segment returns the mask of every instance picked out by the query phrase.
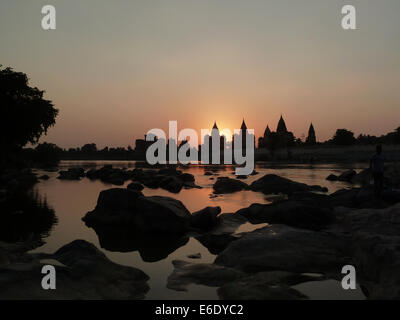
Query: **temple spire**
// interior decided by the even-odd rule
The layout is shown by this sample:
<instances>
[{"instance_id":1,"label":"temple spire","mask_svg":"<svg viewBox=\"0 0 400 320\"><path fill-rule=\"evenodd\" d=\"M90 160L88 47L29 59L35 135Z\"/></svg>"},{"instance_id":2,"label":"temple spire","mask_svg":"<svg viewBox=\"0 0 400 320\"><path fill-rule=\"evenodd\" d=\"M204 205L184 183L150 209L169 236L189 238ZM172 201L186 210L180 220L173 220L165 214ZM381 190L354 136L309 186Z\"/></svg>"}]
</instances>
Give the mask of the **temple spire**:
<instances>
[{"instance_id":1,"label":"temple spire","mask_svg":"<svg viewBox=\"0 0 400 320\"><path fill-rule=\"evenodd\" d=\"M246 126L244 118L243 117L243 121L241 126L241 130L247 130L247 126Z\"/></svg>"},{"instance_id":2,"label":"temple spire","mask_svg":"<svg viewBox=\"0 0 400 320\"><path fill-rule=\"evenodd\" d=\"M308 133L308 138L307 136L306 143L308 144L312 144L310 145L316 144L316 136L314 127L312 123L313 122L311 122Z\"/></svg>"},{"instance_id":3,"label":"temple spire","mask_svg":"<svg viewBox=\"0 0 400 320\"><path fill-rule=\"evenodd\" d=\"M271 131L269 127L269 126L268 124L264 132L264 137L266 137L270 135Z\"/></svg>"},{"instance_id":4,"label":"temple spire","mask_svg":"<svg viewBox=\"0 0 400 320\"><path fill-rule=\"evenodd\" d=\"M282 113L280 119L278 123L277 130L275 130L279 133L287 133L287 130L285 122L283 118Z\"/></svg>"}]
</instances>

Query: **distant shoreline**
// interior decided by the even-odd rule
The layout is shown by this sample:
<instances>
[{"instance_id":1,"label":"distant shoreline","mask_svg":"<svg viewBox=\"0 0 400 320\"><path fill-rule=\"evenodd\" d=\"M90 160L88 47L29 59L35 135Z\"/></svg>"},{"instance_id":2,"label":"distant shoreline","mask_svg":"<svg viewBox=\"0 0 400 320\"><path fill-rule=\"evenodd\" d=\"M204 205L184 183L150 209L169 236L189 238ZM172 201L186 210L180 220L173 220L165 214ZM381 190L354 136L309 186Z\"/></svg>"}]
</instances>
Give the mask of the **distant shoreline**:
<instances>
[{"instance_id":1,"label":"distant shoreline","mask_svg":"<svg viewBox=\"0 0 400 320\"><path fill-rule=\"evenodd\" d=\"M370 145L366 146L334 146L295 147L286 149L280 149L272 152L266 149L257 149L255 152L255 163L263 162L281 164L318 164L341 163L369 163L370 158L375 152L375 146ZM66 155L62 154L60 159L66 161L73 161L71 160L82 161L88 160L97 161L145 161L144 156L129 155L125 156L118 155L90 154L79 153ZM383 152L386 162L400 162L400 145L383 145Z\"/></svg>"}]
</instances>

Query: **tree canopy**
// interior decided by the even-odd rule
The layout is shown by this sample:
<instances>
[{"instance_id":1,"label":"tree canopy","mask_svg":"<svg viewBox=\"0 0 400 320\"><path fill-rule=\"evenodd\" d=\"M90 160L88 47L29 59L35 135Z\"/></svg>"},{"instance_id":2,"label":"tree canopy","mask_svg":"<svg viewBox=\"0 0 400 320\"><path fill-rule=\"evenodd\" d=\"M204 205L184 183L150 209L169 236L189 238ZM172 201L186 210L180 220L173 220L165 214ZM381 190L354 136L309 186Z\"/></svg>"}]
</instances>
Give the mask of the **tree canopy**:
<instances>
[{"instance_id":1,"label":"tree canopy","mask_svg":"<svg viewBox=\"0 0 400 320\"><path fill-rule=\"evenodd\" d=\"M353 132L346 129L337 129L337 130L332 140L333 144L340 145L350 145L354 144L356 140L355 139L354 134Z\"/></svg>"},{"instance_id":2,"label":"tree canopy","mask_svg":"<svg viewBox=\"0 0 400 320\"><path fill-rule=\"evenodd\" d=\"M3 68L0 64L0 140L2 151L8 151L21 148L28 143L36 144L43 133L46 134L49 127L53 126L58 112L51 101L43 98L45 92L35 87L29 86L29 79L25 73L15 71L11 68Z\"/></svg>"}]
</instances>

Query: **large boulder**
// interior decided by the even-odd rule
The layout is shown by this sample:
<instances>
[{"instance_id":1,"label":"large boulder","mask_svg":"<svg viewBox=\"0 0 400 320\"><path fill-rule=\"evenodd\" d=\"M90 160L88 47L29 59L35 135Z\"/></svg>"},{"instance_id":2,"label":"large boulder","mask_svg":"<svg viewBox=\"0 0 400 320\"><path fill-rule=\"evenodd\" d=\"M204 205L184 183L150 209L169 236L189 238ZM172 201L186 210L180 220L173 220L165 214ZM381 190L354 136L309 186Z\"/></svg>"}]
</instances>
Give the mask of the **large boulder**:
<instances>
[{"instance_id":1,"label":"large boulder","mask_svg":"<svg viewBox=\"0 0 400 320\"><path fill-rule=\"evenodd\" d=\"M386 165L385 164L384 173L384 184L389 187L394 188L400 188L400 165L396 163L391 163ZM358 184L362 186L367 186L373 183L373 174L371 168L367 168L360 171L359 173L355 174L351 181L353 183Z\"/></svg>"},{"instance_id":2,"label":"large boulder","mask_svg":"<svg viewBox=\"0 0 400 320\"><path fill-rule=\"evenodd\" d=\"M345 213L343 223L346 232L351 235L351 240L349 244L357 266L357 273L369 297L375 299L400 299L400 203L384 209L366 209L350 210Z\"/></svg>"},{"instance_id":3,"label":"large boulder","mask_svg":"<svg viewBox=\"0 0 400 320\"><path fill-rule=\"evenodd\" d=\"M138 251L143 261L148 262L155 262L167 258L170 254L186 244L189 240L189 238L179 233L175 234L155 233L132 232L132 229L128 227L117 227L95 226L94 229L98 237L100 246L108 251L117 252L131 252Z\"/></svg>"},{"instance_id":4,"label":"large boulder","mask_svg":"<svg viewBox=\"0 0 400 320\"><path fill-rule=\"evenodd\" d=\"M306 184L293 181L289 179L281 177L277 175L273 174L266 174L261 178L255 181L250 185L250 189L254 191L260 191L265 194L269 194L282 193L290 195L295 192L304 191L317 191L324 192L328 191L327 189L319 186L310 186Z\"/></svg>"},{"instance_id":5,"label":"large boulder","mask_svg":"<svg viewBox=\"0 0 400 320\"><path fill-rule=\"evenodd\" d=\"M221 286L217 291L220 299L225 300L304 300L309 298L291 287L303 282L311 281L315 281L321 278L281 271L271 271L269 272L261 272L236 279Z\"/></svg>"},{"instance_id":6,"label":"large boulder","mask_svg":"<svg viewBox=\"0 0 400 320\"><path fill-rule=\"evenodd\" d=\"M357 174L355 170L351 169L345 171L338 176L338 181L351 182L352 182L352 180L355 176Z\"/></svg>"},{"instance_id":7,"label":"large boulder","mask_svg":"<svg viewBox=\"0 0 400 320\"><path fill-rule=\"evenodd\" d=\"M59 171L59 174L58 179L65 180L78 180L85 176L85 172L83 168L70 168L67 170Z\"/></svg>"},{"instance_id":8,"label":"large boulder","mask_svg":"<svg viewBox=\"0 0 400 320\"><path fill-rule=\"evenodd\" d=\"M288 200L270 204L253 204L247 208L240 209L237 213L243 215L253 224L261 223L280 224L284 224L295 227L316 230L321 229L334 222L335 217L331 209L322 207L315 204L310 204L299 201Z\"/></svg>"},{"instance_id":9,"label":"large boulder","mask_svg":"<svg viewBox=\"0 0 400 320\"><path fill-rule=\"evenodd\" d=\"M393 188L400 188L400 164L398 163L391 163L393 164L386 165L384 170L384 174L385 182L388 185Z\"/></svg>"},{"instance_id":10,"label":"large boulder","mask_svg":"<svg viewBox=\"0 0 400 320\"><path fill-rule=\"evenodd\" d=\"M328 200L331 206L344 206L352 208L385 208L390 206L400 201L400 192L395 190L388 189L384 189L379 199L375 195L373 186L367 186L360 188L342 189L335 192L328 196Z\"/></svg>"},{"instance_id":11,"label":"large boulder","mask_svg":"<svg viewBox=\"0 0 400 320\"><path fill-rule=\"evenodd\" d=\"M361 170L359 173L357 173L352 179L352 183L358 184L364 186L366 186L370 184L372 179L373 179L372 170L369 168Z\"/></svg>"},{"instance_id":12,"label":"large boulder","mask_svg":"<svg viewBox=\"0 0 400 320\"><path fill-rule=\"evenodd\" d=\"M138 182L135 181L133 182L129 184L128 184L127 188L131 190L134 190L141 191L145 188Z\"/></svg>"},{"instance_id":13,"label":"large boulder","mask_svg":"<svg viewBox=\"0 0 400 320\"><path fill-rule=\"evenodd\" d=\"M172 274L168 277L167 288L179 291L187 291L187 286L192 283L210 286L217 287L243 276L243 273L237 270L213 264L195 264L180 260L173 260L173 264L175 268Z\"/></svg>"},{"instance_id":14,"label":"large boulder","mask_svg":"<svg viewBox=\"0 0 400 320\"><path fill-rule=\"evenodd\" d=\"M184 181L175 176L164 176L166 177L162 177L160 180L159 186L164 189L172 193L179 193L183 187L184 183Z\"/></svg>"},{"instance_id":15,"label":"large boulder","mask_svg":"<svg viewBox=\"0 0 400 320\"><path fill-rule=\"evenodd\" d=\"M209 230L213 228L217 225L218 221L218 216L221 212L221 208L218 206L216 207L207 207L199 211L192 213L191 220L191 227L196 229L205 230Z\"/></svg>"},{"instance_id":16,"label":"large boulder","mask_svg":"<svg viewBox=\"0 0 400 320\"><path fill-rule=\"evenodd\" d=\"M134 169L131 173L131 178L136 181L141 183L147 187L154 189L158 188L162 188L172 193L178 193L184 188L201 188L195 184L195 177L191 174L187 173L183 173L179 170L173 167L168 167L157 170L152 170Z\"/></svg>"},{"instance_id":17,"label":"large boulder","mask_svg":"<svg viewBox=\"0 0 400 320\"><path fill-rule=\"evenodd\" d=\"M241 181L227 177L218 177L217 181L213 184L214 193L220 194L231 193L239 191L248 189L248 185L245 183Z\"/></svg>"},{"instance_id":18,"label":"large boulder","mask_svg":"<svg viewBox=\"0 0 400 320\"><path fill-rule=\"evenodd\" d=\"M216 226L212 229L196 237L196 238L203 246L207 248L210 253L215 255L221 252L233 241L237 240L240 236L237 231L243 224L248 223L248 220L243 216L239 214L229 213L223 213L218 216L218 220Z\"/></svg>"},{"instance_id":19,"label":"large boulder","mask_svg":"<svg viewBox=\"0 0 400 320\"><path fill-rule=\"evenodd\" d=\"M96 207L93 211L87 213L82 219L89 226L117 226L130 227L134 230L142 232L181 233L187 231L189 227L191 219L191 214L181 202L173 198L158 196L146 197L140 191L118 188L103 191L100 193Z\"/></svg>"},{"instance_id":20,"label":"large boulder","mask_svg":"<svg viewBox=\"0 0 400 320\"><path fill-rule=\"evenodd\" d=\"M307 297L291 287L302 282L321 280L322 276L312 276L281 271L262 272L254 274L248 274L236 269L213 264L199 263L191 263L180 260L173 260L174 270L168 278L167 288L178 291L187 291L187 287L191 284L205 285L211 287L219 287L218 294L221 299L236 300L255 300L282 299L286 300L299 299L307 299Z\"/></svg>"},{"instance_id":21,"label":"large boulder","mask_svg":"<svg viewBox=\"0 0 400 320\"><path fill-rule=\"evenodd\" d=\"M245 234L239 239L233 242L223 251L218 255L215 261L216 264L241 270L245 272L255 272L277 270L299 273L307 272L327 274L328 273L337 273L348 261L344 258L347 254L342 250L345 248L346 236L339 236L326 232L319 232L301 229L297 229L283 225L269 225L265 227Z\"/></svg>"},{"instance_id":22,"label":"large boulder","mask_svg":"<svg viewBox=\"0 0 400 320\"><path fill-rule=\"evenodd\" d=\"M53 300L60 299L71 299L75 300L88 299L143 299L150 288L147 283L149 278L144 272L133 267L119 265L111 261L100 251L94 245L83 240L76 240L60 248L55 254L21 254L13 256L14 260L2 268L0 275L0 299L49 299ZM49 264L56 268L56 290L44 290L40 284L43 278L42 267Z\"/></svg>"},{"instance_id":23,"label":"large boulder","mask_svg":"<svg viewBox=\"0 0 400 320\"><path fill-rule=\"evenodd\" d=\"M334 174L330 174L326 179L326 180L331 181L336 181L338 180L338 176Z\"/></svg>"}]
</instances>

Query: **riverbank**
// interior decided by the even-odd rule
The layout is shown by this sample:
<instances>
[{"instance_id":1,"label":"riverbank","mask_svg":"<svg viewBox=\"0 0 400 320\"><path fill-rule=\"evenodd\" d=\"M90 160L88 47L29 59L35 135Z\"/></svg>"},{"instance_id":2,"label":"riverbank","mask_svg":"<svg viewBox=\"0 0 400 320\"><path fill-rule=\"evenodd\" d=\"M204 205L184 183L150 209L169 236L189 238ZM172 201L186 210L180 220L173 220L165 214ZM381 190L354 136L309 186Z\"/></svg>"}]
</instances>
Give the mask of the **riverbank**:
<instances>
[{"instance_id":1,"label":"riverbank","mask_svg":"<svg viewBox=\"0 0 400 320\"><path fill-rule=\"evenodd\" d=\"M54 171L34 170L37 176L49 175L47 179L41 179L34 189L56 213L58 221L36 246L24 246L25 253L11 254L11 261L27 263L33 260L37 271L38 264L62 262L60 272L73 269L55 257L58 250L80 238L95 247L113 263L141 270L148 276L147 284L149 288L141 297L147 299L206 299L233 298L242 291L244 299L314 299L323 298L354 299L389 297L394 295L380 288L380 269L388 271L390 258L397 259L390 248L395 247L398 224L393 224L397 207L391 208L397 197L389 193L389 203L372 203L371 189L343 181L329 181L325 178L332 173L339 175L348 169L356 169L358 174L365 168L365 164L327 165L294 164L286 166L257 165L255 175L237 178L231 166L206 168L197 165L179 168L182 172L164 171L143 175L138 172L120 185L114 185L109 181L102 181L99 170L106 165L113 164L113 168L133 172L137 163L128 161L115 162L62 161L58 170L67 171L71 168L84 168L84 175L77 180L56 179L61 173ZM105 229L98 225L93 228L86 226L82 218L98 206L99 194L103 191L118 188L126 190L131 183L143 185L142 191L132 190L143 194L146 206L151 197L165 197L180 201L190 215L196 213L198 226L212 227L201 230L190 230L167 237L151 232L149 236L136 234L133 238L130 227L115 226ZM160 176L181 178L194 176L194 184L201 188L183 188L177 193L163 188L164 184L153 184ZM342 263L355 264L359 282L356 290L344 291L340 285ZM107 286L123 274L98 274L99 278L94 277L82 287L82 292L102 285ZM112 196L101 210L105 208L130 207L129 203L118 196ZM84 260L85 251L81 251L80 246L68 246L69 253ZM21 271L5 271L3 282L22 277ZM385 287L394 289L397 273L391 272L394 278L384 280ZM229 186L234 181L245 182L244 189L239 192ZM39 298L34 291L21 290L21 294L30 299ZM213 189L219 177L226 177L223 188ZM271 183L265 176L280 176L279 183ZM62 298L75 298L78 293L68 292L64 295L60 291ZM168 225L159 219L150 219L152 225ZM102 298L119 299L121 294L110 295L106 292ZM315 192L315 185L328 189L327 193ZM178 225L186 228L196 226L191 222ZM94 174L93 179L86 177L88 171ZM122 288L115 288L115 292L126 292ZM201 210L208 207L221 208L213 210ZM388 253L382 262L377 258ZM377 236L386 238L375 243ZM101 277L107 277L107 283L100 281ZM181 206L184 217L190 218ZM6 269L15 268L8 263ZM63 281L73 281L63 276ZM366 268L371 265L375 272ZM86 269L87 275L93 271Z\"/></svg>"}]
</instances>

